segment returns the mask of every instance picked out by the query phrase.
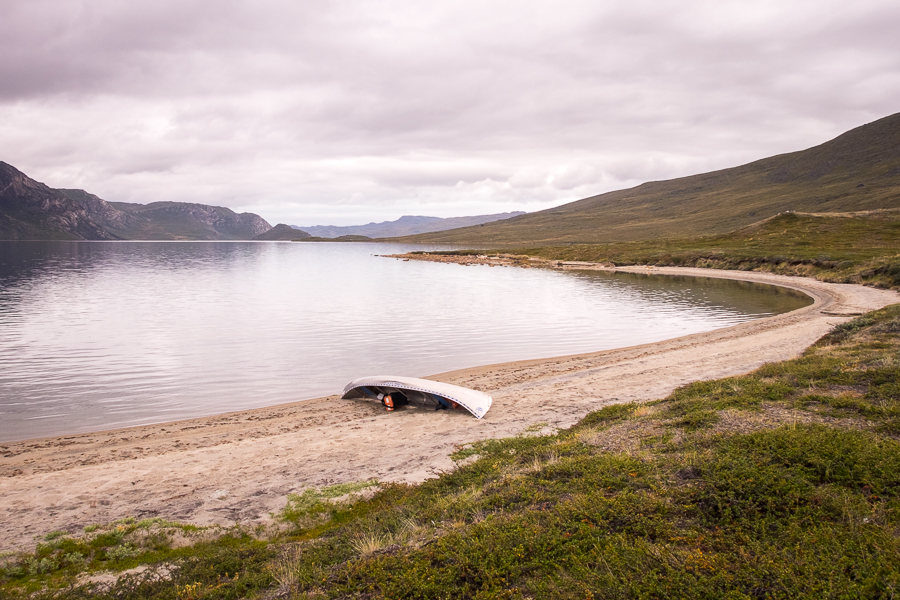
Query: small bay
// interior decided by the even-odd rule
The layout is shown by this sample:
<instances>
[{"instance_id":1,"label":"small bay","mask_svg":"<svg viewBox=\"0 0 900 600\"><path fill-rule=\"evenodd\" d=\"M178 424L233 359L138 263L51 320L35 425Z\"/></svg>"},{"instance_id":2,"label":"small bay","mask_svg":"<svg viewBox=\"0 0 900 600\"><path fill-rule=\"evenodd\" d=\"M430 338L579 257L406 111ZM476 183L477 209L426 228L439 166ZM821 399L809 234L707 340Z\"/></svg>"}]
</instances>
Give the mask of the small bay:
<instances>
[{"instance_id":1,"label":"small bay","mask_svg":"<svg viewBox=\"0 0 900 600\"><path fill-rule=\"evenodd\" d=\"M0 242L0 441L102 430L267 406L338 393L354 377L377 374L421 376L472 366L625 347L701 332L793 310L812 302L807 296L779 287L717 279L580 271L572 272L401 261L378 256L417 248L398 244L253 242Z\"/></svg>"}]
</instances>

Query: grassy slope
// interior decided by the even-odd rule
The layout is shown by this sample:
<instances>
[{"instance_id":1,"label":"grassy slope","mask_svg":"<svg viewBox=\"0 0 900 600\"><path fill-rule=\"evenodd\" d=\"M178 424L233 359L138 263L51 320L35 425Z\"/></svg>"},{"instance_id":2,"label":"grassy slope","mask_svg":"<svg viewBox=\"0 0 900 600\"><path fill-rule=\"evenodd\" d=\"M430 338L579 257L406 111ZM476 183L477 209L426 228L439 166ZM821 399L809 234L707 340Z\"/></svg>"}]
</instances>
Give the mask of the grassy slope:
<instances>
[{"instance_id":1,"label":"grassy slope","mask_svg":"<svg viewBox=\"0 0 900 600\"><path fill-rule=\"evenodd\" d=\"M494 223L442 232L397 238L401 241L424 243L453 243L487 247L630 241L725 233L787 210L807 212L845 212L900 207L900 113L854 129L822 145L803 151L772 157L734 168L666 181L646 183L635 188L607 193L554 208Z\"/></svg>"},{"instance_id":2,"label":"grassy slope","mask_svg":"<svg viewBox=\"0 0 900 600\"><path fill-rule=\"evenodd\" d=\"M53 240L66 241L83 239L78 236L57 230L43 228L35 224L28 215L13 211L9 211L0 217L0 237L3 241L20 240Z\"/></svg>"},{"instance_id":3,"label":"grassy slope","mask_svg":"<svg viewBox=\"0 0 900 600\"><path fill-rule=\"evenodd\" d=\"M900 210L881 210L862 213L784 213L728 234L714 236L599 244L586 244L524 248L517 251L527 255L562 261L587 261L618 265L686 266L746 270L758 270L790 275L811 276L825 281L861 283L890 288L900 288ZM433 252L439 254L482 254L483 250Z\"/></svg>"},{"instance_id":4,"label":"grassy slope","mask_svg":"<svg viewBox=\"0 0 900 600\"><path fill-rule=\"evenodd\" d=\"M285 528L266 543L240 531L173 551L162 524L119 522L78 541L56 534L36 554L12 559L0 577L3 592L15 598L52 581L57 598L85 598L89 588L67 586L79 571L106 567L119 569L142 563L163 564L110 587L93 589L100 598L242 598L280 590L286 597L387 598L754 598L891 597L900 585L900 304L843 324L795 360L769 365L745 376L691 384L649 405L617 405L594 412L568 431L480 442L458 450L460 468L417 486L389 485L366 501L333 504L323 501L353 488L330 489L293 497L284 515Z\"/></svg>"}]
</instances>

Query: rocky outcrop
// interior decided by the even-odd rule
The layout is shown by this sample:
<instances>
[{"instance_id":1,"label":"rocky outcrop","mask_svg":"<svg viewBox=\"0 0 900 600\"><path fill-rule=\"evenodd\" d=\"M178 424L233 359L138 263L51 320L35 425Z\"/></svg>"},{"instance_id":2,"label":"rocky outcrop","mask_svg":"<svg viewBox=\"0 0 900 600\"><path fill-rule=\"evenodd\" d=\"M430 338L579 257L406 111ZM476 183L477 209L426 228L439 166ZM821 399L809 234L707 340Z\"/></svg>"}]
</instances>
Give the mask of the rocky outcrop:
<instances>
[{"instance_id":1,"label":"rocky outcrop","mask_svg":"<svg viewBox=\"0 0 900 600\"><path fill-rule=\"evenodd\" d=\"M140 226L140 220L116 208L108 202L81 189L58 189L62 193L82 206L92 217L96 221L109 231L121 237L128 238L127 232Z\"/></svg>"},{"instance_id":2,"label":"rocky outcrop","mask_svg":"<svg viewBox=\"0 0 900 600\"><path fill-rule=\"evenodd\" d=\"M7 163L0 161L0 239L15 240L37 239L110 240L118 238L99 223L85 206L69 197L61 191L49 187L28 177Z\"/></svg>"},{"instance_id":3,"label":"rocky outcrop","mask_svg":"<svg viewBox=\"0 0 900 600\"><path fill-rule=\"evenodd\" d=\"M236 213L228 208L191 203L169 202L156 202L148 205L108 202L81 189L54 189L32 179L6 163L0 161L0 239L13 240L42 239L97 240L131 239L138 240L250 240L272 229L264 219L252 213Z\"/></svg>"},{"instance_id":4,"label":"rocky outcrop","mask_svg":"<svg viewBox=\"0 0 900 600\"><path fill-rule=\"evenodd\" d=\"M156 202L145 205L125 203L111 203L114 207L131 216L140 219L139 226L129 232L128 239L184 239L207 240L249 240L272 229L271 225L256 214L250 213L237 214L229 208L191 203L169 202Z\"/></svg>"},{"instance_id":5,"label":"rocky outcrop","mask_svg":"<svg viewBox=\"0 0 900 600\"><path fill-rule=\"evenodd\" d=\"M278 224L268 231L254 237L254 240L263 241L286 241L310 238L310 234L301 230L293 228L286 224Z\"/></svg>"}]
</instances>

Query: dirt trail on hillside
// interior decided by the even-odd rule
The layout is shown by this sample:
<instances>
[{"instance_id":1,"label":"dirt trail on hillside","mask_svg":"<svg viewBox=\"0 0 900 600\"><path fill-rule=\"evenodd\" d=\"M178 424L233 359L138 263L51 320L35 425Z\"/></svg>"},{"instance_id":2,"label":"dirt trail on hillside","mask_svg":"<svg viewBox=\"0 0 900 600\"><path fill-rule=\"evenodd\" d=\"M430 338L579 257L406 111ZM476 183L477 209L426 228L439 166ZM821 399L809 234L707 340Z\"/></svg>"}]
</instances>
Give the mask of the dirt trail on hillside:
<instances>
[{"instance_id":1,"label":"dirt trail on hillside","mask_svg":"<svg viewBox=\"0 0 900 600\"><path fill-rule=\"evenodd\" d=\"M337 396L203 418L102 432L0 444L0 551L34 546L34 536L57 530L79 532L86 526L129 516L141 518L156 516L199 524L263 523L285 505L288 494L313 486L371 479L417 482L454 467L448 456L456 446L479 439L512 435L543 422L548 429L570 426L590 411L612 403L656 399L689 382L747 373L763 364L795 357L830 329L854 315L900 301L896 292L759 273L680 268L640 268L619 271L726 278L782 285L811 294L816 303L792 313L668 341L603 352L484 366L435 375L432 379L474 388L493 395L494 406L482 421L460 411L428 411L409 409L387 414L373 402L339 400Z\"/></svg>"}]
</instances>

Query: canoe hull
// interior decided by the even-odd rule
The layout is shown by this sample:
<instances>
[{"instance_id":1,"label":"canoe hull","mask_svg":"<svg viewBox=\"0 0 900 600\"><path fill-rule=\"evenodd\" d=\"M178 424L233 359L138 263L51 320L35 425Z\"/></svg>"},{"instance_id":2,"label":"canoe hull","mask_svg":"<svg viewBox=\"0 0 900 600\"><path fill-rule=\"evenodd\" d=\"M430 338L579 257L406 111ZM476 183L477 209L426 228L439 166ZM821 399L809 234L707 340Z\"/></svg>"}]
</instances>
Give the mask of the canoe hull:
<instances>
[{"instance_id":1,"label":"canoe hull","mask_svg":"<svg viewBox=\"0 0 900 600\"><path fill-rule=\"evenodd\" d=\"M485 393L459 386L422 379L392 376L371 376L355 379L346 385L341 395L342 399L361 398L376 399L378 394L386 394L401 390L409 399L413 405L436 407L442 403L454 402L480 420L492 406L492 398Z\"/></svg>"}]
</instances>

